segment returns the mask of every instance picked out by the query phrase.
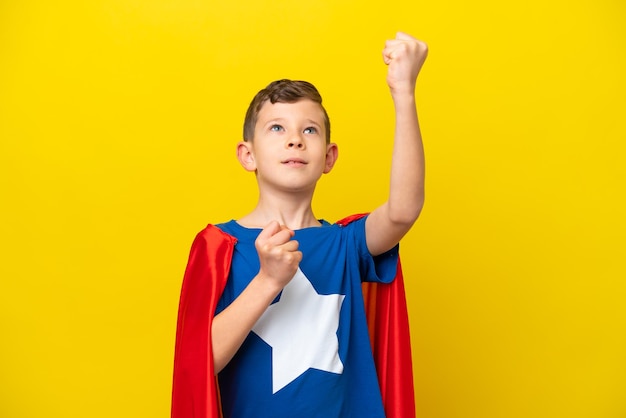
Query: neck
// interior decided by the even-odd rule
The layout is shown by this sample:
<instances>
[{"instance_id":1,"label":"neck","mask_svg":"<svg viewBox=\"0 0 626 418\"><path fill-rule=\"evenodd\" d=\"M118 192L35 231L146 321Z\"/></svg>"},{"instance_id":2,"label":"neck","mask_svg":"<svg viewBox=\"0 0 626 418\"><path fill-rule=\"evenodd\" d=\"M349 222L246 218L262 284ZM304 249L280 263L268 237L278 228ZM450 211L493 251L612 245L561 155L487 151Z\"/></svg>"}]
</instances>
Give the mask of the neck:
<instances>
[{"instance_id":1,"label":"neck","mask_svg":"<svg viewBox=\"0 0 626 418\"><path fill-rule=\"evenodd\" d=\"M260 196L257 204L252 212L238 220L241 225L251 228L262 228L272 221L276 221L292 230L296 230L309 227L320 226L320 222L314 216L311 204L312 202L312 196L304 197L289 192L289 194L269 195L265 194Z\"/></svg>"}]
</instances>

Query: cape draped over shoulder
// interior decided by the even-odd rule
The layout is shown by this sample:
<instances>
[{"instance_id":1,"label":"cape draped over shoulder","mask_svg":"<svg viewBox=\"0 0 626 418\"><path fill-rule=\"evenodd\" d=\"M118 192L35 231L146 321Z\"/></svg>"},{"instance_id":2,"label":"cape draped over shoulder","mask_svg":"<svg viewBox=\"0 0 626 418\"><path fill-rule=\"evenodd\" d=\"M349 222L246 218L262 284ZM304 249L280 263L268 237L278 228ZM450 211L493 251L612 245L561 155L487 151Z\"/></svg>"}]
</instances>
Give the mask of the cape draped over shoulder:
<instances>
[{"instance_id":1,"label":"cape draped over shoulder","mask_svg":"<svg viewBox=\"0 0 626 418\"><path fill-rule=\"evenodd\" d=\"M171 412L171 418L221 418L218 387L214 369L210 330L212 325L213 315L226 283L230 269L233 251L236 239L213 225L209 225L197 234L192 245L183 280L179 305L175 349ZM399 259L396 277L390 284L364 282L362 285L370 337L386 418L415 418L414 389L408 315L401 264ZM345 225L367 214L358 214L346 218L336 223Z\"/></svg>"}]
</instances>

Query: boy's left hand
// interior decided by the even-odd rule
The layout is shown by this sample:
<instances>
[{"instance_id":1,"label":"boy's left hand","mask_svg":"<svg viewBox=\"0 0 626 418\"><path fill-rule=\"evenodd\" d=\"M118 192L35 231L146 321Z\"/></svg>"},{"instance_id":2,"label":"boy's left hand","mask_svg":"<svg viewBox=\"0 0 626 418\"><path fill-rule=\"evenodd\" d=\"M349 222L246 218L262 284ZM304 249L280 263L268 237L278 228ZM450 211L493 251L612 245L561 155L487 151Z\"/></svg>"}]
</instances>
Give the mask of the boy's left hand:
<instances>
[{"instance_id":1,"label":"boy's left hand","mask_svg":"<svg viewBox=\"0 0 626 418\"><path fill-rule=\"evenodd\" d=\"M392 95L399 93L405 93L414 94L416 81L418 74L428 54L428 47L424 42L420 41L405 33L398 32L395 39L386 41L385 46L382 53L384 62L388 65L387 81Z\"/></svg>"}]
</instances>

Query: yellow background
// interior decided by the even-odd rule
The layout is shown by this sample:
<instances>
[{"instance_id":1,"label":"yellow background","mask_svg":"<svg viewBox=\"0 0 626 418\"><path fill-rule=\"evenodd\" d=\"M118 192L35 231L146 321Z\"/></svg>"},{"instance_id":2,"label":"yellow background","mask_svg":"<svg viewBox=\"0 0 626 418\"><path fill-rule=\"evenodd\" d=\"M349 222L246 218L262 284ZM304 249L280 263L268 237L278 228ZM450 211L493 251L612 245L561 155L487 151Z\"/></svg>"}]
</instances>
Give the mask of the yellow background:
<instances>
[{"instance_id":1,"label":"yellow background","mask_svg":"<svg viewBox=\"0 0 626 418\"><path fill-rule=\"evenodd\" d=\"M2 0L0 12L0 417L165 417L169 414L172 356L180 282L193 236L206 224L244 215L256 201L255 179L238 166L234 154L247 104L256 92L272 80L283 77L310 80L322 91L340 150L339 166L321 181L315 201L316 214L329 220L372 209L384 200L388 176L393 115L380 52L385 40L401 29L425 40L432 50L418 82L418 103L428 158L427 203L420 221L403 242L414 349L418 416L433 418L622 418L626 416L626 227L625 216L626 6L619 0L435 1L280 1L114 0L72 1Z\"/></svg>"}]
</instances>

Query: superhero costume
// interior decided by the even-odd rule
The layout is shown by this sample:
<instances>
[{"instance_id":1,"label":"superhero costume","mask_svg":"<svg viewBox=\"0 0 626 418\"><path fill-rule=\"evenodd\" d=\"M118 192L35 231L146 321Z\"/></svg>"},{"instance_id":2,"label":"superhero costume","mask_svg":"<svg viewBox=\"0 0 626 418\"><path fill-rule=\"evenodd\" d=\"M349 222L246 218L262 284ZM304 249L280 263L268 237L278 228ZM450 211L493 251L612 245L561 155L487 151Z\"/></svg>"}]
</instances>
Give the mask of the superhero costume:
<instances>
[{"instance_id":1,"label":"superhero costume","mask_svg":"<svg viewBox=\"0 0 626 418\"><path fill-rule=\"evenodd\" d=\"M209 332L216 306L228 277L235 239L213 225L209 225L195 237L182 286L177 332L172 407L172 418L209 417L220 417L219 397L213 367ZM374 358L386 416L393 418L407 418L415 416L410 344L408 330L408 321L401 269L398 261L397 278L390 284L363 283L363 289ZM364 215L356 215L338 223L343 225Z\"/></svg>"}]
</instances>

